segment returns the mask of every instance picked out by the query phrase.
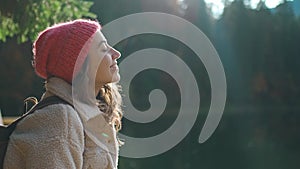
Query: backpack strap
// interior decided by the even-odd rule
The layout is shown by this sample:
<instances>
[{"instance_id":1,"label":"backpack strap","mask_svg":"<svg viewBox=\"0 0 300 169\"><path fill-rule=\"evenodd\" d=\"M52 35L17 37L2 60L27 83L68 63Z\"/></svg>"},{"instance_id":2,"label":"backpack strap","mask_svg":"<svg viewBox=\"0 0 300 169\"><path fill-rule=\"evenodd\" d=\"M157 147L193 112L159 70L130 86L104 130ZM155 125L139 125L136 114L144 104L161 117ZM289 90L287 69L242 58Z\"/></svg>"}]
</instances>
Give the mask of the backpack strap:
<instances>
[{"instance_id":1,"label":"backpack strap","mask_svg":"<svg viewBox=\"0 0 300 169\"><path fill-rule=\"evenodd\" d=\"M26 113L7 126L6 128L8 128L7 131L6 129L4 134L1 130L1 138L8 138L15 129L18 123L22 120L27 116L35 112L36 110L41 109L47 106L55 104L61 104L59 103L71 105L73 107L74 107L73 105L62 99L57 96L51 96L44 99L39 102L34 106Z\"/></svg>"},{"instance_id":2,"label":"backpack strap","mask_svg":"<svg viewBox=\"0 0 300 169\"><path fill-rule=\"evenodd\" d=\"M62 103L63 104L67 104L73 106L71 107L75 107L73 105L62 99L57 96L52 96L48 97L44 99L39 102L34 106L26 113L22 116L21 117L21 118L25 118L23 117L33 113L35 111L39 109L41 109L49 105L58 104Z\"/></svg>"},{"instance_id":3,"label":"backpack strap","mask_svg":"<svg viewBox=\"0 0 300 169\"><path fill-rule=\"evenodd\" d=\"M7 126L1 126L0 124L0 169L4 168L3 167L3 164L10 136L15 129L18 123L27 116L33 113L37 110L45 107L49 105L62 103L63 104L68 104L74 107L74 106L62 99L56 96L51 96L42 100L36 104L33 108L13 122L9 125Z\"/></svg>"}]
</instances>

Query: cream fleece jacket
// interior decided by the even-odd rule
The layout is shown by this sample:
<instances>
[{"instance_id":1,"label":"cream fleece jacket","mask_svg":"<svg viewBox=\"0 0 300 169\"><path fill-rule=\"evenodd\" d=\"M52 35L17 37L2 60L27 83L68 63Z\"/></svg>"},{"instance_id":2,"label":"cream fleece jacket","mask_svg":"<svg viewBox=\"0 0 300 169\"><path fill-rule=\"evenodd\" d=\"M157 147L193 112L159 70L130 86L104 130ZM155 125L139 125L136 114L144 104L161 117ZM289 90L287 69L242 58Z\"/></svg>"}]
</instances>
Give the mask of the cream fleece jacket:
<instances>
[{"instance_id":1,"label":"cream fleece jacket","mask_svg":"<svg viewBox=\"0 0 300 169\"><path fill-rule=\"evenodd\" d=\"M4 162L4 169L82 169L110 169L117 168L118 154L106 150L97 145L85 132L83 124L80 117L72 106L65 104L57 104L45 107L24 118L17 126L10 139ZM116 132L108 132L114 129L104 121L104 118L99 116L99 124L103 123L103 131L108 131L106 135L107 139L103 137L102 143L114 150L118 150L116 146L116 137L110 134ZM68 85L60 79L55 79L53 83L54 86L58 86L54 92L46 92L45 97L55 94L67 101L70 100L65 92L69 92Z\"/></svg>"}]
</instances>

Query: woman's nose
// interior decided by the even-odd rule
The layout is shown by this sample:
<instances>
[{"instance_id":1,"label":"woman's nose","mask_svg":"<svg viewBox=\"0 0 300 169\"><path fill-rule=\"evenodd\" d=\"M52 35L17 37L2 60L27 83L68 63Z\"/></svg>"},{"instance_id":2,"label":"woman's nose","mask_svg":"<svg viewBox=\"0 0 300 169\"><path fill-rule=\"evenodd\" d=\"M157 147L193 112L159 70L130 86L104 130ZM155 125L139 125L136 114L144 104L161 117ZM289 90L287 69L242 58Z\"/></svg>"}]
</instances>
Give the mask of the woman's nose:
<instances>
[{"instance_id":1,"label":"woman's nose","mask_svg":"<svg viewBox=\"0 0 300 169\"><path fill-rule=\"evenodd\" d=\"M115 60L121 57L121 53L115 49L111 47L111 51L110 49L111 55L113 60Z\"/></svg>"}]
</instances>

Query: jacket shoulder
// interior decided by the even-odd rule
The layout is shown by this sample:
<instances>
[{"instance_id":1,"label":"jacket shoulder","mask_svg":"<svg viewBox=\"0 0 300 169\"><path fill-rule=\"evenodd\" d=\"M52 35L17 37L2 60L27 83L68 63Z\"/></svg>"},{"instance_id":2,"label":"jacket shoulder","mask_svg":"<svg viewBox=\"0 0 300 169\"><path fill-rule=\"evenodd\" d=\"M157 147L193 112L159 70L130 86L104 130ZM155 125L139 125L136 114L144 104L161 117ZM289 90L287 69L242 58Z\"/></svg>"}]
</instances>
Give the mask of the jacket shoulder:
<instances>
[{"instance_id":1,"label":"jacket shoulder","mask_svg":"<svg viewBox=\"0 0 300 169\"><path fill-rule=\"evenodd\" d=\"M42 138L63 138L68 136L72 130L79 131L83 131L83 126L79 116L72 106L65 104L53 104L40 109L29 115L19 122L15 130L12 135L19 135L21 136L29 134L32 136L36 136Z\"/></svg>"}]
</instances>

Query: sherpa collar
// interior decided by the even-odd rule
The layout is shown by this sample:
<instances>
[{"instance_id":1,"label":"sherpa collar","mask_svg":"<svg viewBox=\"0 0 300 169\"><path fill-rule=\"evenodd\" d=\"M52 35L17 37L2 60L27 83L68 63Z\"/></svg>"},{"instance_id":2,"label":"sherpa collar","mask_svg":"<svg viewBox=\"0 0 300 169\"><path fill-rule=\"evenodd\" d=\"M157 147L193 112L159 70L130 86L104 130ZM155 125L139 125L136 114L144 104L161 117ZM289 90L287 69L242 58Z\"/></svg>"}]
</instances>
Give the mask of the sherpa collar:
<instances>
[{"instance_id":1,"label":"sherpa collar","mask_svg":"<svg viewBox=\"0 0 300 169\"><path fill-rule=\"evenodd\" d=\"M118 145L116 137L116 131L112 126L107 123L103 115L103 111L97 114L92 116L92 118L87 119L81 117L85 117L88 115L85 113L98 113L96 112L91 112L83 110L83 111L76 109L76 105L75 108L77 111L80 117L84 127L85 132L96 144L108 152L109 152L115 155L118 155ZM46 91L43 96L42 99L46 97L48 97L52 95L55 95L63 99L71 104L73 104L72 92L72 88L70 84L59 78L53 77L49 79L45 85ZM117 163L116 159L112 161L114 161Z\"/></svg>"}]
</instances>

